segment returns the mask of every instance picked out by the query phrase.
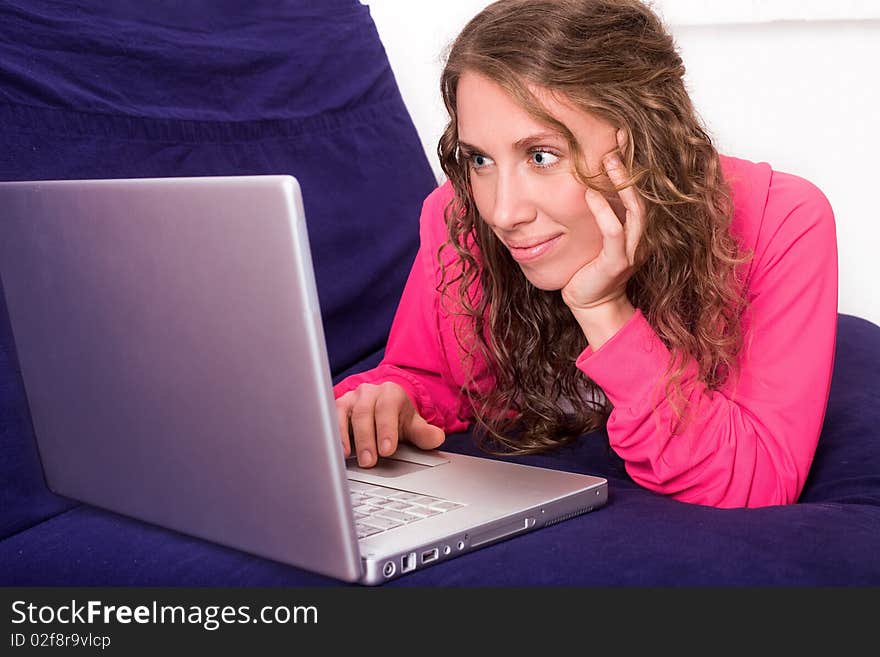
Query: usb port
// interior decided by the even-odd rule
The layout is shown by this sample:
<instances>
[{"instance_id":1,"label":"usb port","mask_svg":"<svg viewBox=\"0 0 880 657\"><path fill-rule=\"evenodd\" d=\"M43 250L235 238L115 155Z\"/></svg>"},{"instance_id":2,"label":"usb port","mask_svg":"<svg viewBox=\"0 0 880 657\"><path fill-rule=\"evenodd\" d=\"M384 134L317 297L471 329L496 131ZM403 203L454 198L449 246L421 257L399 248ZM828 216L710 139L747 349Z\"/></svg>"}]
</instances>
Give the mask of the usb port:
<instances>
[{"instance_id":1,"label":"usb port","mask_svg":"<svg viewBox=\"0 0 880 657\"><path fill-rule=\"evenodd\" d=\"M422 564L431 562L437 559L439 554L439 548L433 548L433 549L425 551L421 554L421 560Z\"/></svg>"},{"instance_id":2,"label":"usb port","mask_svg":"<svg viewBox=\"0 0 880 657\"><path fill-rule=\"evenodd\" d=\"M417 564L416 559L416 552L412 552L407 555L404 555L401 559L401 573L405 573L414 570Z\"/></svg>"}]
</instances>

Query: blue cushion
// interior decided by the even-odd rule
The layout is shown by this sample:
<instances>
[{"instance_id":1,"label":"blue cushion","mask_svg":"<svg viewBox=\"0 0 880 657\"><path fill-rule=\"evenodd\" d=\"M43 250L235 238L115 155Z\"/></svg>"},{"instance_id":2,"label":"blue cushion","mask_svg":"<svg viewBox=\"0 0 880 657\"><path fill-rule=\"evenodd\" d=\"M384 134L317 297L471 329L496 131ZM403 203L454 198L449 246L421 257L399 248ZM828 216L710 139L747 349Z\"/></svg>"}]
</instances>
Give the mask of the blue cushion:
<instances>
[{"instance_id":1,"label":"blue cushion","mask_svg":"<svg viewBox=\"0 0 880 657\"><path fill-rule=\"evenodd\" d=\"M880 506L880 379L880 328L867 320L848 315L840 315L838 325L838 344L835 357L830 396L822 433L809 477L800 499L801 503L861 504L875 507ZM875 535L880 539L880 524L874 524ZM880 548L876 560L880 564Z\"/></svg>"},{"instance_id":2,"label":"blue cushion","mask_svg":"<svg viewBox=\"0 0 880 657\"><path fill-rule=\"evenodd\" d=\"M332 371L335 375L371 356L384 345L394 311L418 245L418 218L422 201L437 184L402 98L367 7L354 0L293 0L286 2L160 2L82 0L73 4L30 0L0 4L0 180L267 174L294 174L301 184ZM15 359L4 300L0 303L0 538L69 506L44 490Z\"/></svg>"}]
</instances>

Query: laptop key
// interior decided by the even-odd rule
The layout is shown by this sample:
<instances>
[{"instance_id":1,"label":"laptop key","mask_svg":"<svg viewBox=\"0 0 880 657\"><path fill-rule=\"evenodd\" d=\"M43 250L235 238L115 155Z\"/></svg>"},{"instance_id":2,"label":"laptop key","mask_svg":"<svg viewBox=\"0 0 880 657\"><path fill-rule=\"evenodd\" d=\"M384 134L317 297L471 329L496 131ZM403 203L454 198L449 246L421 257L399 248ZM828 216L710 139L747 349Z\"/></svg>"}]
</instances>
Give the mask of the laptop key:
<instances>
[{"instance_id":1,"label":"laptop key","mask_svg":"<svg viewBox=\"0 0 880 657\"><path fill-rule=\"evenodd\" d=\"M356 513L363 514L367 516L371 516L381 510L381 508L368 505L363 505L356 507L352 510Z\"/></svg>"},{"instance_id":2,"label":"laptop key","mask_svg":"<svg viewBox=\"0 0 880 657\"><path fill-rule=\"evenodd\" d=\"M400 526L404 524L399 521L374 515L361 521L362 524L366 524L383 529L389 529Z\"/></svg>"},{"instance_id":3,"label":"laptop key","mask_svg":"<svg viewBox=\"0 0 880 657\"><path fill-rule=\"evenodd\" d=\"M460 507L464 505L449 501L444 501L438 500L429 506L434 509L438 509L444 511L449 511Z\"/></svg>"},{"instance_id":4,"label":"laptop key","mask_svg":"<svg viewBox=\"0 0 880 657\"><path fill-rule=\"evenodd\" d=\"M384 508L391 504L395 504L395 501L387 499L379 498L374 498L371 502L374 506L382 507Z\"/></svg>"},{"instance_id":5,"label":"laptop key","mask_svg":"<svg viewBox=\"0 0 880 657\"><path fill-rule=\"evenodd\" d=\"M374 534L380 533L385 530L378 527L371 526L358 522L356 525L357 534L358 538L364 538Z\"/></svg>"},{"instance_id":6,"label":"laptop key","mask_svg":"<svg viewBox=\"0 0 880 657\"><path fill-rule=\"evenodd\" d=\"M438 498L423 495L409 501L415 504L426 506L432 506L434 503L442 501Z\"/></svg>"},{"instance_id":7,"label":"laptop key","mask_svg":"<svg viewBox=\"0 0 880 657\"><path fill-rule=\"evenodd\" d=\"M403 523L408 523L423 519L419 516L409 514L387 509L384 509L378 517L388 518L399 521Z\"/></svg>"},{"instance_id":8,"label":"laptop key","mask_svg":"<svg viewBox=\"0 0 880 657\"><path fill-rule=\"evenodd\" d=\"M387 502L383 508L392 510L401 511L405 511L409 509L413 508L413 505L406 502Z\"/></svg>"},{"instance_id":9,"label":"laptop key","mask_svg":"<svg viewBox=\"0 0 880 657\"><path fill-rule=\"evenodd\" d=\"M424 507L414 506L406 511L407 513L420 516L421 517L429 517L435 515L441 514L443 512L438 509L433 509L429 507Z\"/></svg>"},{"instance_id":10,"label":"laptop key","mask_svg":"<svg viewBox=\"0 0 880 657\"><path fill-rule=\"evenodd\" d=\"M404 491L400 491L389 495L390 499L409 501L417 499L420 495Z\"/></svg>"},{"instance_id":11,"label":"laptop key","mask_svg":"<svg viewBox=\"0 0 880 657\"><path fill-rule=\"evenodd\" d=\"M363 503L369 504L375 506L382 506L388 503L387 499L370 495L362 496L363 500Z\"/></svg>"}]
</instances>

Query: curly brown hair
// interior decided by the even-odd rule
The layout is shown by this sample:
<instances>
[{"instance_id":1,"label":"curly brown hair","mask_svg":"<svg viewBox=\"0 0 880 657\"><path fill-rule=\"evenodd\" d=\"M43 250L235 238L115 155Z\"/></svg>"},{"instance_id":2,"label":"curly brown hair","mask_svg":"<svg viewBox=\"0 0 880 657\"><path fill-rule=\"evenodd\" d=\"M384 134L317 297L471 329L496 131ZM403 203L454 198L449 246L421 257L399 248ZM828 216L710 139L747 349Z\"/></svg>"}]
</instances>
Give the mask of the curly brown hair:
<instances>
[{"instance_id":1,"label":"curly brown hair","mask_svg":"<svg viewBox=\"0 0 880 657\"><path fill-rule=\"evenodd\" d=\"M599 387L574 366L587 341L558 291L543 291L531 285L478 212L471 193L468 162L459 149L456 106L458 80L466 70L487 77L507 90L530 114L565 136L574 154L582 153L572 132L546 110L529 89L534 86L562 95L574 105L624 129L627 139L621 156L630 174L629 182L645 201L646 217L636 256L638 267L626 285L629 301L643 313L672 354L663 391L655 390L654 408L661 394L670 402L677 420L673 433L687 424L688 404L681 378L689 362L696 361L699 382L715 390L736 373L736 359L742 347L741 321L745 306L744 282L737 277L737 266L750 259L731 234L732 203L715 147L695 111L683 80L685 69L672 38L657 15L638 0L500 0L486 7L466 25L448 50L440 88L450 119L438 144L439 160L456 193L446 210L448 240L440 249L454 249L454 267L442 266L441 293L457 287L457 303L467 320L468 332L457 336L467 362L479 352L488 364L493 386L480 391L473 378L461 390L470 400L482 448L488 452L527 453L548 450L605 425L612 408ZM575 174L583 185L602 187L577 165Z\"/></svg>"}]
</instances>

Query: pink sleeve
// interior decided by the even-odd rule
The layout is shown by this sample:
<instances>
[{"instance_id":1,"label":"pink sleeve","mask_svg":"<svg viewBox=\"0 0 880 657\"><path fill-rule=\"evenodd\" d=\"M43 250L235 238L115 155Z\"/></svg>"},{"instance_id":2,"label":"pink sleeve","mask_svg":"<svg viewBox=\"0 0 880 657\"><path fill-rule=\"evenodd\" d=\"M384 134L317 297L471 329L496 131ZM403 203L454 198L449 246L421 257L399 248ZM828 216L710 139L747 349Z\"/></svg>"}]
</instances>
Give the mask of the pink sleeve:
<instances>
[{"instance_id":1,"label":"pink sleeve","mask_svg":"<svg viewBox=\"0 0 880 657\"><path fill-rule=\"evenodd\" d=\"M334 394L337 398L363 383L395 382L404 388L424 419L448 433L463 431L469 426L468 416L462 410L463 406L459 388L454 382L440 335L439 293L436 288L439 281L439 268L436 255L446 229L443 216L446 203L451 195L448 189L440 187L424 201L420 223L420 246L394 317L383 359L376 368L347 377L334 386Z\"/></svg>"},{"instance_id":2,"label":"pink sleeve","mask_svg":"<svg viewBox=\"0 0 880 657\"><path fill-rule=\"evenodd\" d=\"M760 506L795 502L802 491L813 457L825 414L833 365L837 317L837 254L834 218L831 207L821 191L801 178L774 172L752 268L749 290L750 307L744 324L745 336L738 384L733 376L720 390L710 391L697 380L695 362L690 362L682 385L695 415L685 432L670 436L674 414L662 394L653 414L652 393L663 381L670 353L640 311L625 326L596 352L586 348L576 365L602 388L614 407L607 426L610 444L625 462L628 473L639 484L683 501L721 507Z\"/></svg>"}]
</instances>

